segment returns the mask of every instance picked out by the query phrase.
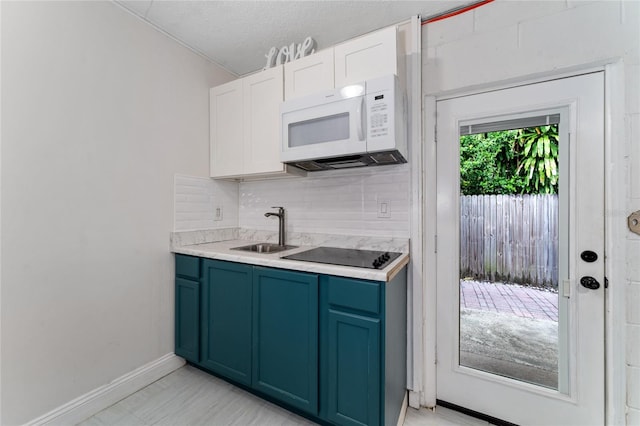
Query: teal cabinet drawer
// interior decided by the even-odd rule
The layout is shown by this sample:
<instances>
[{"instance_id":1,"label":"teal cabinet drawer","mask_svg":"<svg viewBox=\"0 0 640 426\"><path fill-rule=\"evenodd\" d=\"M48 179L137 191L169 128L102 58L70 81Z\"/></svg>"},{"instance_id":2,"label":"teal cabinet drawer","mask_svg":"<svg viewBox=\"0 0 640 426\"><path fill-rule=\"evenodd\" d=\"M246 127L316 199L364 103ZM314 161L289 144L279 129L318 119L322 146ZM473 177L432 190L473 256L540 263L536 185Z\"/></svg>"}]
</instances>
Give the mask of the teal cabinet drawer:
<instances>
[{"instance_id":1,"label":"teal cabinet drawer","mask_svg":"<svg viewBox=\"0 0 640 426\"><path fill-rule=\"evenodd\" d=\"M180 254L176 254L175 257L176 271L176 275L193 279L198 280L200 277L200 258Z\"/></svg>"},{"instance_id":2,"label":"teal cabinet drawer","mask_svg":"<svg viewBox=\"0 0 640 426\"><path fill-rule=\"evenodd\" d=\"M330 276L328 282L328 301L330 305L337 307L344 307L374 314L380 314L380 282L367 281L338 277Z\"/></svg>"}]
</instances>

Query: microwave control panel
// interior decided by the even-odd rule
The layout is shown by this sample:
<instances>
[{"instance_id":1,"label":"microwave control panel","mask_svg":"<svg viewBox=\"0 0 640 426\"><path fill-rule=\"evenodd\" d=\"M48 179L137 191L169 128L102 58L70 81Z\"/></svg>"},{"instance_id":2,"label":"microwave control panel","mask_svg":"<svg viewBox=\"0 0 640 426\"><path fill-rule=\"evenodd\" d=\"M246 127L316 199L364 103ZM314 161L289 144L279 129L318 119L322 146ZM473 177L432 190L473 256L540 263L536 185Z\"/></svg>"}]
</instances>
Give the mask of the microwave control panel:
<instances>
[{"instance_id":1,"label":"microwave control panel","mask_svg":"<svg viewBox=\"0 0 640 426\"><path fill-rule=\"evenodd\" d=\"M395 118L394 114L395 104L395 97L392 89L388 89L366 94L366 103L367 143L368 150L377 151L384 149L394 149L395 139Z\"/></svg>"}]
</instances>

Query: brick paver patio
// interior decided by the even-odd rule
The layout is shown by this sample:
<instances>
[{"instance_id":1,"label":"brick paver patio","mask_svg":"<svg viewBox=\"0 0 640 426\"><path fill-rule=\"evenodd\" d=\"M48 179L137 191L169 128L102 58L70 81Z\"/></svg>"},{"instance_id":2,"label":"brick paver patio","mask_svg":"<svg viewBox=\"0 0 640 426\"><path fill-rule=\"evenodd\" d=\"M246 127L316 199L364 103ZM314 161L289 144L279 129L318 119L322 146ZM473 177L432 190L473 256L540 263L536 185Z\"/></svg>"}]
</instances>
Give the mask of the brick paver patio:
<instances>
[{"instance_id":1,"label":"brick paver patio","mask_svg":"<svg viewBox=\"0 0 640 426\"><path fill-rule=\"evenodd\" d=\"M461 307L466 308L513 314L524 318L539 319L558 321L558 293L510 284L460 280L460 299Z\"/></svg>"}]
</instances>

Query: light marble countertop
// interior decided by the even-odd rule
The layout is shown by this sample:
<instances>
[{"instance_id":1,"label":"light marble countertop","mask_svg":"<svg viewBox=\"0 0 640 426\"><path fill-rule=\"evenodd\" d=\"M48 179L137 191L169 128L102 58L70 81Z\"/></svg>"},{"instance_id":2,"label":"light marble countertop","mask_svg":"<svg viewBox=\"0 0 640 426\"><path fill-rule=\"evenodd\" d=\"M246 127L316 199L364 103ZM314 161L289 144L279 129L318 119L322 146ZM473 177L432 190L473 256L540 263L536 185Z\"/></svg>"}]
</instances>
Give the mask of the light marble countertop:
<instances>
[{"instance_id":1,"label":"light marble countertop","mask_svg":"<svg viewBox=\"0 0 640 426\"><path fill-rule=\"evenodd\" d=\"M243 246L257 242L244 239L233 239L222 241L197 244L177 245L172 245L171 252L206 258L229 261L261 266L332 275L377 281L389 282L409 261L409 254L405 252L387 267L381 270L353 267L315 263L311 262L284 259L280 257L311 249L318 246L303 246L276 253L259 253L231 250L231 248Z\"/></svg>"}]
</instances>

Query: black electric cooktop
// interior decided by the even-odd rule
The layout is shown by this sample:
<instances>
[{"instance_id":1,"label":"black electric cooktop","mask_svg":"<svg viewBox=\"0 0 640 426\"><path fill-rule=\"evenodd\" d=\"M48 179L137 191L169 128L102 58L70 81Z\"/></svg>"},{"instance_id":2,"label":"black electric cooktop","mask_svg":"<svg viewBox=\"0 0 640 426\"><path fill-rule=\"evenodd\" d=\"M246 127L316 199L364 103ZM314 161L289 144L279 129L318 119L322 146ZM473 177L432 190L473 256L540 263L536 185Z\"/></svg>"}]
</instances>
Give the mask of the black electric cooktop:
<instances>
[{"instance_id":1,"label":"black electric cooktop","mask_svg":"<svg viewBox=\"0 0 640 426\"><path fill-rule=\"evenodd\" d=\"M401 255L402 253L365 250L351 249L328 247L321 247L281 257L285 259L320 263L374 269L383 269Z\"/></svg>"}]
</instances>

